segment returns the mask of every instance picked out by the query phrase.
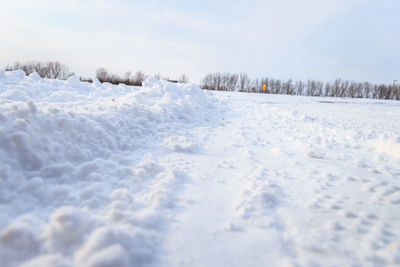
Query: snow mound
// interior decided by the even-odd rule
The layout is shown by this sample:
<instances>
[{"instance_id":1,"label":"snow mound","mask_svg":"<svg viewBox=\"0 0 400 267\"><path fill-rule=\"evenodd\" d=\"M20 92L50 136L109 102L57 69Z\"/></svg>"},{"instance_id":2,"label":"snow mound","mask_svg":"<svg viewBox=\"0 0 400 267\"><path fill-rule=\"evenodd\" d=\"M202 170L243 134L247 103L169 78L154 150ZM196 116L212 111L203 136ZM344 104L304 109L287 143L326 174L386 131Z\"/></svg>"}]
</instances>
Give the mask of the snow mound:
<instances>
[{"instance_id":1,"label":"snow mound","mask_svg":"<svg viewBox=\"0 0 400 267\"><path fill-rule=\"evenodd\" d=\"M35 72L34 72L29 75L29 79L31 79L33 81L38 81L42 78Z\"/></svg>"},{"instance_id":2,"label":"snow mound","mask_svg":"<svg viewBox=\"0 0 400 267\"><path fill-rule=\"evenodd\" d=\"M400 159L400 136L396 137L398 138L392 137L387 137L383 136L373 143L376 149L376 151L381 153L385 153L396 158Z\"/></svg>"},{"instance_id":3,"label":"snow mound","mask_svg":"<svg viewBox=\"0 0 400 267\"><path fill-rule=\"evenodd\" d=\"M0 110L1 127L0 132L0 159L3 164L0 168L3 178L15 179L23 171L27 179L36 176L51 178L57 178L73 174L83 179L93 173L101 171L101 163L93 160L107 158L118 151L133 151L147 141L151 141L149 137L166 136L180 124L194 123L206 119L215 102L195 85L174 84L149 78L143 83L144 87L140 89L131 87L104 85L97 87L93 84L81 83L76 75L64 81L40 79L34 73L21 81L17 79L21 72L8 73L9 79L1 80L0 95L3 104ZM186 141L178 146L179 140L170 137L170 145L179 150L190 150L193 146Z\"/></svg>"},{"instance_id":4,"label":"snow mound","mask_svg":"<svg viewBox=\"0 0 400 267\"><path fill-rule=\"evenodd\" d=\"M143 150L163 150L164 140L173 140L183 130L194 125L207 123L218 101L193 84L174 84L149 78L139 87L101 83L96 79L91 83L81 82L77 76L70 77L67 81L43 79L35 72L26 77L24 71L1 72L0 74L0 261L3 266L135 266L151 261L158 241L157 231L175 204L174 188L183 182L182 174L157 162L151 155L143 157ZM178 149L191 150L190 144L176 145Z\"/></svg>"}]
</instances>

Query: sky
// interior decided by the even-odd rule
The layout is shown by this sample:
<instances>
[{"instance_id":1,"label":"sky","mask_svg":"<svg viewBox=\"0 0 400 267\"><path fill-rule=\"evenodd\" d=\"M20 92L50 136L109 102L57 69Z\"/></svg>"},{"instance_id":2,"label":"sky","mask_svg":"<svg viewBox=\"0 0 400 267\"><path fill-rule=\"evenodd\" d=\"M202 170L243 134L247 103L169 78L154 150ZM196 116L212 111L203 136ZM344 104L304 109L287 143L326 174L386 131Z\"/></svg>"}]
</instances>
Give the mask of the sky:
<instances>
[{"instance_id":1,"label":"sky","mask_svg":"<svg viewBox=\"0 0 400 267\"><path fill-rule=\"evenodd\" d=\"M140 70L149 75L159 73L171 79L177 79L185 73L191 82L199 83L206 74L215 72L248 73L251 78L266 77L283 79L332 81L337 78L392 84L395 79L400 80L400 0L217 0L143 0L88 0L84 1L72 0L67 1L49 0L0 0L0 69L15 62L40 61L59 61L69 66L70 70L84 77L94 76L97 69L103 67L114 73L122 75L127 71L135 72Z\"/></svg>"}]
</instances>

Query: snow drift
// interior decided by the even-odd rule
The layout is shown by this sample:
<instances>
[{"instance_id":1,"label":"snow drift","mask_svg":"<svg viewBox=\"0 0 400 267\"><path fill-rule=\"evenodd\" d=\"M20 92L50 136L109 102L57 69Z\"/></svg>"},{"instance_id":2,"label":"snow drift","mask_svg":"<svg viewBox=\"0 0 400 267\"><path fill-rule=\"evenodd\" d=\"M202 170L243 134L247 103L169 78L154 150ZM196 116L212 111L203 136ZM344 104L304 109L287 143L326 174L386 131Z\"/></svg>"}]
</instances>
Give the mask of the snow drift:
<instances>
[{"instance_id":1,"label":"snow drift","mask_svg":"<svg viewBox=\"0 0 400 267\"><path fill-rule=\"evenodd\" d=\"M171 168L159 165L151 154L143 155L145 148L152 146L162 148L162 144L181 129L191 125L204 123L210 117L210 113L215 107L216 100L202 91L198 86L191 84L174 84L149 78L139 88L122 85L100 84L96 79L92 84L80 82L75 75L66 81L42 79L35 72L26 77L23 71L4 72L0 71L0 261L2 266L103 266L126 266L139 265L149 261L158 241L157 230L163 223L163 211L174 204L170 188L184 176Z\"/></svg>"}]
</instances>

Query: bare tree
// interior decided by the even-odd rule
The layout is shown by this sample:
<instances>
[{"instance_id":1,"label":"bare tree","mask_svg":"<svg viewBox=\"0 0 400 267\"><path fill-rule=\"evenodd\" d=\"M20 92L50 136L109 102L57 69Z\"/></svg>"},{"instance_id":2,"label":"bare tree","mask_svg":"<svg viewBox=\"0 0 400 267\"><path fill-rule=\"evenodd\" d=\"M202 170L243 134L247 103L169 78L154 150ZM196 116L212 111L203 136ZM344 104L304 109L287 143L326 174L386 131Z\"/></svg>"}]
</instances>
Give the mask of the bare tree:
<instances>
[{"instance_id":1,"label":"bare tree","mask_svg":"<svg viewBox=\"0 0 400 267\"><path fill-rule=\"evenodd\" d=\"M248 91L249 82L249 78L247 74L245 73L240 73L239 78L240 89L239 89L241 92Z\"/></svg>"},{"instance_id":2,"label":"bare tree","mask_svg":"<svg viewBox=\"0 0 400 267\"><path fill-rule=\"evenodd\" d=\"M296 93L294 94L298 95L302 95L303 93L304 87L304 83L301 81L297 81L295 87Z\"/></svg>"},{"instance_id":3,"label":"bare tree","mask_svg":"<svg viewBox=\"0 0 400 267\"><path fill-rule=\"evenodd\" d=\"M146 79L146 75L141 71L137 71L134 75L133 79L134 85L141 86L144 80Z\"/></svg>"},{"instance_id":4,"label":"bare tree","mask_svg":"<svg viewBox=\"0 0 400 267\"><path fill-rule=\"evenodd\" d=\"M98 70L97 68L96 75L97 78L101 83L109 81L110 79L107 69L103 68L99 68Z\"/></svg>"},{"instance_id":5,"label":"bare tree","mask_svg":"<svg viewBox=\"0 0 400 267\"><path fill-rule=\"evenodd\" d=\"M66 79L71 76L72 76L72 73L70 73L68 68L66 65L56 61L57 62L47 62L46 65L46 69L48 70L48 74L49 78L58 79Z\"/></svg>"},{"instance_id":6,"label":"bare tree","mask_svg":"<svg viewBox=\"0 0 400 267\"><path fill-rule=\"evenodd\" d=\"M200 86L204 89L213 90L215 90L214 86L213 85L213 79L212 74L208 74L203 78L202 82L202 86Z\"/></svg>"}]
</instances>

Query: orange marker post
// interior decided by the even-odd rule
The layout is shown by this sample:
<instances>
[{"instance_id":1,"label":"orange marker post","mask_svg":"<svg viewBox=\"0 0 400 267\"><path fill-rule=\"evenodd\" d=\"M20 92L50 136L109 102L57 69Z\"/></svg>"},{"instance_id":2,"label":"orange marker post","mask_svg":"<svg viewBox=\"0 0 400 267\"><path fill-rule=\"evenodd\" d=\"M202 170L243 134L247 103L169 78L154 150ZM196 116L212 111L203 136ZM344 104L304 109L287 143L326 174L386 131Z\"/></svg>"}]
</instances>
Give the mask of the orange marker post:
<instances>
[{"instance_id":1,"label":"orange marker post","mask_svg":"<svg viewBox=\"0 0 400 267\"><path fill-rule=\"evenodd\" d=\"M262 89L263 93L266 93L267 88L267 84L264 83Z\"/></svg>"}]
</instances>

